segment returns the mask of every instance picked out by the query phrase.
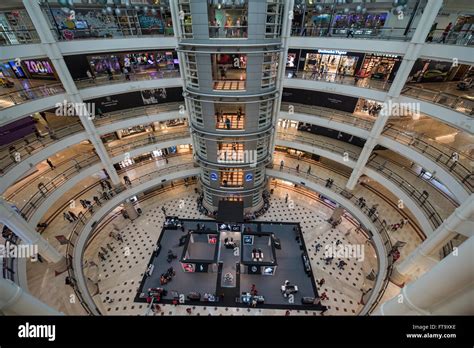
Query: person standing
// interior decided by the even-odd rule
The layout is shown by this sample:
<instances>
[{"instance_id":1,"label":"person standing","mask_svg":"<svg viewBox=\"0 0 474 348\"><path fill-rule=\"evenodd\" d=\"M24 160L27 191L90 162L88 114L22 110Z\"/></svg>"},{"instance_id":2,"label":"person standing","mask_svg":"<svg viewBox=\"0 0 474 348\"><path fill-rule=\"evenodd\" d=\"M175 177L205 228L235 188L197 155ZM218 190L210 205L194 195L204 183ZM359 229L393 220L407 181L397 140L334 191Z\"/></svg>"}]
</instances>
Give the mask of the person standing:
<instances>
[{"instance_id":1,"label":"person standing","mask_svg":"<svg viewBox=\"0 0 474 348\"><path fill-rule=\"evenodd\" d=\"M285 203L289 203L288 202L289 197L288 192L285 197Z\"/></svg>"},{"instance_id":2,"label":"person standing","mask_svg":"<svg viewBox=\"0 0 474 348\"><path fill-rule=\"evenodd\" d=\"M309 176L311 173L311 168L312 170L311 166L311 164L308 168L307 173Z\"/></svg>"},{"instance_id":3,"label":"person standing","mask_svg":"<svg viewBox=\"0 0 474 348\"><path fill-rule=\"evenodd\" d=\"M446 27L443 32L442 35L441 41L440 42L444 43L446 42L446 38L447 38L451 30L452 26L452 22L450 22Z\"/></svg>"},{"instance_id":4,"label":"person standing","mask_svg":"<svg viewBox=\"0 0 474 348\"><path fill-rule=\"evenodd\" d=\"M284 160L281 160L280 165L280 169L281 171L284 167Z\"/></svg>"},{"instance_id":5,"label":"person standing","mask_svg":"<svg viewBox=\"0 0 474 348\"><path fill-rule=\"evenodd\" d=\"M89 69L86 72L86 74L89 80L89 83L95 83L95 77L91 72Z\"/></svg>"}]
</instances>

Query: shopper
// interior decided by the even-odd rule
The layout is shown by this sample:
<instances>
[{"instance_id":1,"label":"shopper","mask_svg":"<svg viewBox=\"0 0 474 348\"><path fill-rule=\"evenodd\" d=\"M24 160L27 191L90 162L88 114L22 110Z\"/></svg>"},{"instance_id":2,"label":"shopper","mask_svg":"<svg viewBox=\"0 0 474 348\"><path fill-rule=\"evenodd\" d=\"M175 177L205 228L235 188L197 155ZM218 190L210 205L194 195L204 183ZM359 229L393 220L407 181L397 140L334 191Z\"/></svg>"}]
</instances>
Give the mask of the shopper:
<instances>
[{"instance_id":1,"label":"shopper","mask_svg":"<svg viewBox=\"0 0 474 348\"><path fill-rule=\"evenodd\" d=\"M94 196L93 195L93 199L98 206L101 206L101 202L99 198L100 197Z\"/></svg>"},{"instance_id":2,"label":"shopper","mask_svg":"<svg viewBox=\"0 0 474 348\"><path fill-rule=\"evenodd\" d=\"M95 83L95 77L91 72L89 69L86 72L87 78L88 76L89 83Z\"/></svg>"},{"instance_id":3,"label":"shopper","mask_svg":"<svg viewBox=\"0 0 474 348\"><path fill-rule=\"evenodd\" d=\"M444 30L442 34L442 38L441 38L440 42L444 43L446 42L446 38L447 38L451 30L452 26L452 22L450 22L446 27Z\"/></svg>"},{"instance_id":4,"label":"shopper","mask_svg":"<svg viewBox=\"0 0 474 348\"><path fill-rule=\"evenodd\" d=\"M63 219L66 220L71 223L74 221L71 217L67 212L63 212Z\"/></svg>"},{"instance_id":5,"label":"shopper","mask_svg":"<svg viewBox=\"0 0 474 348\"><path fill-rule=\"evenodd\" d=\"M354 39L354 30L355 26L353 23L350 27L350 28L347 29L347 33L346 38L349 38L350 35L352 39L353 37Z\"/></svg>"},{"instance_id":6,"label":"shopper","mask_svg":"<svg viewBox=\"0 0 474 348\"><path fill-rule=\"evenodd\" d=\"M46 161L50 168L53 170L56 168L55 165L50 161L52 160L47 159Z\"/></svg>"},{"instance_id":7,"label":"shopper","mask_svg":"<svg viewBox=\"0 0 474 348\"><path fill-rule=\"evenodd\" d=\"M78 219L78 218L75 213L74 213L71 211L66 212L69 214L74 221L77 221Z\"/></svg>"}]
</instances>

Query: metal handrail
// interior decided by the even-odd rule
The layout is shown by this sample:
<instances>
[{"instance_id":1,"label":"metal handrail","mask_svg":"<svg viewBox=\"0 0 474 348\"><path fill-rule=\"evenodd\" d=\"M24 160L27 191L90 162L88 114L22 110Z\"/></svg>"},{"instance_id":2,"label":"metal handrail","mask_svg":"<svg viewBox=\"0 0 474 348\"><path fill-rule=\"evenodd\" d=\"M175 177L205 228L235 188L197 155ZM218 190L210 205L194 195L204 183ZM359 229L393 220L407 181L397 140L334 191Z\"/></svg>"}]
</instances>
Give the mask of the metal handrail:
<instances>
[{"instance_id":1,"label":"metal handrail","mask_svg":"<svg viewBox=\"0 0 474 348\"><path fill-rule=\"evenodd\" d=\"M420 86L414 86L409 83L407 83L403 89L401 94L403 95L415 97L418 99L424 100L434 104L440 105L454 110L462 113L470 117L474 117L474 99L470 99L465 97L441 91L437 91L424 88Z\"/></svg>"},{"instance_id":2,"label":"metal handrail","mask_svg":"<svg viewBox=\"0 0 474 348\"><path fill-rule=\"evenodd\" d=\"M110 77L106 75L104 76L98 76L91 78L80 78L75 80L76 85L78 89L82 89L89 88L101 85L109 85L109 84L149 80L155 80L171 78L176 78L180 77L179 69L161 69L163 70L158 70L139 72L133 73L131 72L127 74L121 73L115 73Z\"/></svg>"},{"instance_id":3,"label":"metal handrail","mask_svg":"<svg viewBox=\"0 0 474 348\"><path fill-rule=\"evenodd\" d=\"M381 164L373 160L367 163L368 166L373 168L389 180L393 182L410 196L416 199L421 205L421 207L432 226L435 228L441 224L443 220L433 205L429 201L428 199L421 201L422 193L412 185L399 175L390 171ZM345 148L312 138L299 135L277 132L277 136L286 140L291 139L291 141L312 145L317 144L316 146L324 149L328 149L333 152L343 155L347 153L348 158L354 161L357 161L359 154L350 150L346 150Z\"/></svg>"},{"instance_id":4,"label":"metal handrail","mask_svg":"<svg viewBox=\"0 0 474 348\"><path fill-rule=\"evenodd\" d=\"M12 105L6 106L0 106L0 110L6 109L14 106L28 102L30 100L34 100L55 95L66 92L61 82L57 83L46 84L42 86L38 86L26 89L17 90L0 95L0 100L4 100L12 103Z\"/></svg>"}]
</instances>

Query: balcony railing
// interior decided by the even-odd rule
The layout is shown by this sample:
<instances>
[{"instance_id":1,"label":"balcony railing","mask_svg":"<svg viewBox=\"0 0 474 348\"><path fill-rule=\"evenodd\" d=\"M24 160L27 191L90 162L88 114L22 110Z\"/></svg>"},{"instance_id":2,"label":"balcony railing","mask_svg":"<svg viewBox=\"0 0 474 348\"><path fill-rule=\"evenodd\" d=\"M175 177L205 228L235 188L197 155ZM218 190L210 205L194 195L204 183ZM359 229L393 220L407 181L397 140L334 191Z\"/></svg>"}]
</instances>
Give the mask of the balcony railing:
<instances>
[{"instance_id":1,"label":"balcony railing","mask_svg":"<svg viewBox=\"0 0 474 348\"><path fill-rule=\"evenodd\" d=\"M247 38L247 33L248 27L246 26L227 26L223 27L219 26L209 26L209 37L211 38L230 39L243 39Z\"/></svg>"},{"instance_id":2,"label":"balcony railing","mask_svg":"<svg viewBox=\"0 0 474 348\"><path fill-rule=\"evenodd\" d=\"M58 94L65 92L62 83L58 82L35 87L27 89L17 90L7 93L0 95L0 110L8 108L16 105L25 103L29 101L43 98Z\"/></svg>"},{"instance_id":3,"label":"balcony railing","mask_svg":"<svg viewBox=\"0 0 474 348\"><path fill-rule=\"evenodd\" d=\"M159 28L143 28L131 26L125 26L120 28L100 27L96 27L84 29L70 29L54 28L52 31L58 41L84 40L95 39L111 39L148 36L174 36L174 34L172 26L168 26Z\"/></svg>"},{"instance_id":4,"label":"balcony railing","mask_svg":"<svg viewBox=\"0 0 474 348\"><path fill-rule=\"evenodd\" d=\"M474 46L474 37L472 29L468 30L461 30L457 32L452 31L446 33L444 29L436 29L433 33L429 34L426 41L427 43L440 44L452 45L465 46Z\"/></svg>"},{"instance_id":5,"label":"balcony railing","mask_svg":"<svg viewBox=\"0 0 474 348\"><path fill-rule=\"evenodd\" d=\"M322 28L319 26L314 26L293 26L292 29L291 36L316 37L346 38L363 39L372 39L406 41L410 40L415 29L410 29L393 27L371 28L338 28L334 27L328 28Z\"/></svg>"},{"instance_id":6,"label":"balcony railing","mask_svg":"<svg viewBox=\"0 0 474 348\"><path fill-rule=\"evenodd\" d=\"M0 150L0 175L3 175L13 168L17 164L34 154L40 151L52 143L62 139L68 136L79 132L83 130L82 125L78 122L63 126L59 128L50 128L50 131L48 135L43 137L27 136L22 139L4 146Z\"/></svg>"},{"instance_id":7,"label":"balcony railing","mask_svg":"<svg viewBox=\"0 0 474 348\"><path fill-rule=\"evenodd\" d=\"M182 126L181 127L177 127L169 131L167 130L157 134L153 133L148 133L147 132L148 136L143 138L128 142L124 145L120 144L118 145L106 146L107 150L110 155L115 156L126 153L131 150L152 144L157 144L165 141L182 138L189 137L190 135L188 127Z\"/></svg>"},{"instance_id":8,"label":"balcony railing","mask_svg":"<svg viewBox=\"0 0 474 348\"><path fill-rule=\"evenodd\" d=\"M430 222L434 229L439 226L443 221L436 209L430 202L428 199L425 200L422 193L403 177L387 168L380 162L373 160L366 164L394 183L417 202ZM356 162L360 154L340 146L328 143L313 137L306 137L300 134L291 134L280 132L276 132L279 139L312 145L338 154L342 157L346 154L352 160Z\"/></svg>"},{"instance_id":9,"label":"balcony railing","mask_svg":"<svg viewBox=\"0 0 474 348\"><path fill-rule=\"evenodd\" d=\"M292 70L292 73L286 75L288 79L297 79L312 80L316 81L333 83L337 84L350 85L358 87L387 91L391 88L391 82L378 80L374 80L366 77L365 78L361 78L357 76L351 76L334 73L322 73L311 71L306 71L302 69L297 69L295 70L289 69L286 70Z\"/></svg>"},{"instance_id":10,"label":"balcony railing","mask_svg":"<svg viewBox=\"0 0 474 348\"><path fill-rule=\"evenodd\" d=\"M79 79L75 81L78 88L80 89L92 87L100 85L107 85L117 83L121 83L133 81L155 80L162 79L171 78L175 78L180 77L179 70L164 70L158 70L136 73L122 74L124 73L117 74L113 74L111 77L107 76L100 76L92 78L85 78Z\"/></svg>"},{"instance_id":11,"label":"balcony railing","mask_svg":"<svg viewBox=\"0 0 474 348\"><path fill-rule=\"evenodd\" d=\"M416 86L411 86L407 84L402 91L402 95L410 96L436 104L450 108L454 110L465 114L473 118L474 112L474 97L470 97L460 96L439 91L435 91L420 87Z\"/></svg>"},{"instance_id":12,"label":"balcony railing","mask_svg":"<svg viewBox=\"0 0 474 348\"><path fill-rule=\"evenodd\" d=\"M69 236L69 242L67 245L66 258L68 269L68 275L72 281L72 285L77 295L82 306L83 306L87 313L91 314L96 313L100 313L100 310L96 307L92 311L84 299L81 289L77 286L76 275L73 262L74 253L74 249L78 239L87 223L93 218L96 211L96 204L92 204L92 207L88 209L83 213L79 215L79 219L74 226L72 231ZM147 182L154 178L181 170L192 169L194 165L191 162L171 166L167 166L143 175L132 180L132 186Z\"/></svg>"},{"instance_id":13,"label":"balcony railing","mask_svg":"<svg viewBox=\"0 0 474 348\"><path fill-rule=\"evenodd\" d=\"M455 178L465 186L468 191L473 192L474 183L474 179L471 168L471 163L474 163L474 159L467 151L459 150L437 142L429 137L415 133L409 133L397 128L392 124L388 123L382 135L389 137L398 142L412 148L416 151L428 157L452 173L453 173ZM365 120L340 111L302 104L282 103L281 110L285 111L289 110L289 105L293 106L294 112L300 112L306 114L310 114L343 123L352 125L359 128L370 130L374 121ZM458 155L454 161L454 154Z\"/></svg>"},{"instance_id":14,"label":"balcony railing","mask_svg":"<svg viewBox=\"0 0 474 348\"><path fill-rule=\"evenodd\" d=\"M35 29L25 29L9 30L5 30L3 27L0 31L0 46L4 46L24 44L29 44L40 43L41 41Z\"/></svg>"}]
</instances>

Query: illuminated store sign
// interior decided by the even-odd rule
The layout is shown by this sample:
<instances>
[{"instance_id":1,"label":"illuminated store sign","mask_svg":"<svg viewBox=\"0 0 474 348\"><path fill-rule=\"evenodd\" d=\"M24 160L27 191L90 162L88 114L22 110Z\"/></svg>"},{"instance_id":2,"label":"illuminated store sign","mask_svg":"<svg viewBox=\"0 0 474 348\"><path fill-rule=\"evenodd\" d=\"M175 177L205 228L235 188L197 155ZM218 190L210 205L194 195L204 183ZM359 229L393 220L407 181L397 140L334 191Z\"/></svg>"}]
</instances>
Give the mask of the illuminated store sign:
<instances>
[{"instance_id":1,"label":"illuminated store sign","mask_svg":"<svg viewBox=\"0 0 474 348\"><path fill-rule=\"evenodd\" d=\"M55 75L53 69L49 60L44 59L42 60L23 60L22 63L26 68L30 76L34 78L43 78L54 79Z\"/></svg>"},{"instance_id":2,"label":"illuminated store sign","mask_svg":"<svg viewBox=\"0 0 474 348\"><path fill-rule=\"evenodd\" d=\"M348 53L345 51L335 50L319 49L318 48L318 53L323 54L332 54L341 55L345 55Z\"/></svg>"}]
</instances>

